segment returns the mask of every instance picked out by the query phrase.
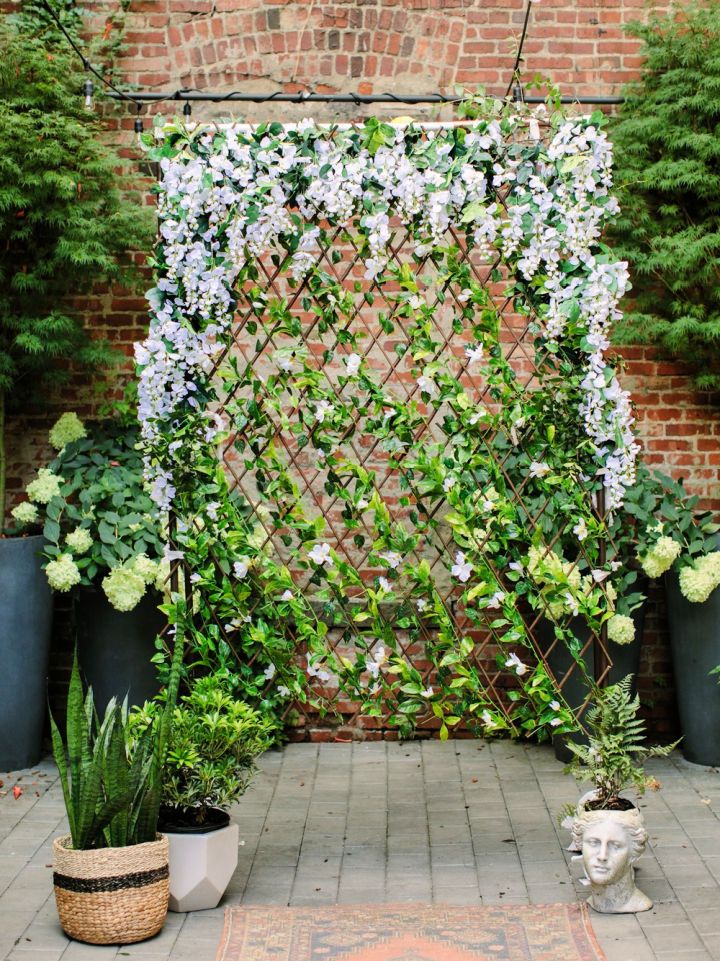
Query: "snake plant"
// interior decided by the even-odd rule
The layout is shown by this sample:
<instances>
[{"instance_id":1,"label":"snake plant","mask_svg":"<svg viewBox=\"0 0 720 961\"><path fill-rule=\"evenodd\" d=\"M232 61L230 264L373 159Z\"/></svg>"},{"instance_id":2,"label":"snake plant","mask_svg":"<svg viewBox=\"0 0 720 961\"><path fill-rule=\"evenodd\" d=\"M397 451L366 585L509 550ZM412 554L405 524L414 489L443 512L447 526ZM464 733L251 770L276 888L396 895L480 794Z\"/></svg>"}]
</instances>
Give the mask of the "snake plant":
<instances>
[{"instance_id":1,"label":"snake plant","mask_svg":"<svg viewBox=\"0 0 720 961\"><path fill-rule=\"evenodd\" d=\"M162 774L168 747L172 713L177 697L183 654L183 633L177 629L164 709L138 739L131 741L128 735L127 705L110 700L102 720L97 717L91 687L84 696L77 656L74 660L68 696L65 740L51 715L51 729L53 750L60 777L73 846L77 850L107 847L121 847L155 840L161 798Z\"/></svg>"}]
</instances>

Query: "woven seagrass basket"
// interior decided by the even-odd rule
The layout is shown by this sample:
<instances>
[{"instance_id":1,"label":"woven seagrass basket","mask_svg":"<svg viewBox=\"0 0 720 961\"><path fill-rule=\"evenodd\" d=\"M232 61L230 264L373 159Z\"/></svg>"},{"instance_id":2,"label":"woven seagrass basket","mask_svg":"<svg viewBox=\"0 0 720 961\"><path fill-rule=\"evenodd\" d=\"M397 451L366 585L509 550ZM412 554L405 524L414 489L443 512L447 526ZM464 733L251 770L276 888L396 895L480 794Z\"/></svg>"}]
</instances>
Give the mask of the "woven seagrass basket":
<instances>
[{"instance_id":1,"label":"woven seagrass basket","mask_svg":"<svg viewBox=\"0 0 720 961\"><path fill-rule=\"evenodd\" d=\"M168 838L159 834L156 841L126 847L91 850L72 850L70 835L54 840L54 889L59 919L65 933L73 939L94 944L127 944L144 940L157 934L163 926L167 914L169 897Z\"/></svg>"}]
</instances>

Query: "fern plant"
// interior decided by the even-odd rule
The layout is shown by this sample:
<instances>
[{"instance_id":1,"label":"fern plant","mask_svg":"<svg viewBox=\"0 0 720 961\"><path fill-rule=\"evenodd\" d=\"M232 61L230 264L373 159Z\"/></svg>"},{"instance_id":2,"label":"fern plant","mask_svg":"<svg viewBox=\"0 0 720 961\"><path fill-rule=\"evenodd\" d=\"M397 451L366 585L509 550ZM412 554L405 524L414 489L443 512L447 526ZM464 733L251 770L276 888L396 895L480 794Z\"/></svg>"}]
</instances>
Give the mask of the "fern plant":
<instances>
[{"instance_id":1,"label":"fern plant","mask_svg":"<svg viewBox=\"0 0 720 961\"><path fill-rule=\"evenodd\" d=\"M618 342L653 343L693 366L699 388L720 388L720 138L718 132L720 93L720 0L684 0L673 5L667 16L653 15L646 24L632 23L628 29L644 41L645 63L639 81L626 89L626 101L611 130L614 143L615 173L622 213L613 231L615 249L629 262L633 285L632 300L614 337Z\"/></svg>"},{"instance_id":2,"label":"fern plant","mask_svg":"<svg viewBox=\"0 0 720 961\"><path fill-rule=\"evenodd\" d=\"M594 706L588 711L587 722L590 743L586 745L568 741L567 747L575 756L566 769L580 782L592 781L596 796L590 806L601 809L617 806L622 790L634 787L640 795L653 782L644 771L643 762L650 757L667 757L679 742L668 745L648 747L644 742L646 725L637 715L640 705L639 696L631 693L633 675L629 675L618 683L597 691Z\"/></svg>"}]
</instances>

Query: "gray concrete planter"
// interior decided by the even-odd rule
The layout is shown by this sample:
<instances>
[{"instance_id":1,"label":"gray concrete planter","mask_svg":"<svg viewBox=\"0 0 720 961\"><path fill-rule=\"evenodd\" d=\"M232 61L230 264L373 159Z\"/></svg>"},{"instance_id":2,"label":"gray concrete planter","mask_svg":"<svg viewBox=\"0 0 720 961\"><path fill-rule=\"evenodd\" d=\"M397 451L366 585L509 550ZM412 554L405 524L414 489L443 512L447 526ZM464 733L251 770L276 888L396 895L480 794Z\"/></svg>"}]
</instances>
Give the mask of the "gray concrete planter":
<instances>
[{"instance_id":1,"label":"gray concrete planter","mask_svg":"<svg viewBox=\"0 0 720 961\"><path fill-rule=\"evenodd\" d=\"M587 688L575 661L563 643L557 643L547 656L549 666L558 682L564 681L562 692L570 707L576 708L582 704L587 695ZM629 674L637 677L640 662L645 612L644 604L631 614L635 627L635 639L630 645L618 645L609 641L609 648L613 663L609 673L608 684L615 684ZM574 757L565 742L570 738L577 743L588 744L587 738L581 731L573 735L563 735L553 739L556 757L566 764ZM543 620L536 626L534 633L543 650L549 650L554 639L554 625L548 620ZM590 628L584 619L579 617L572 620L571 625L574 634L584 645L591 636ZM583 658L587 672L593 676L593 652L591 647L585 654Z\"/></svg>"},{"instance_id":2,"label":"gray concrete planter","mask_svg":"<svg viewBox=\"0 0 720 961\"><path fill-rule=\"evenodd\" d=\"M666 575L665 582L668 617L677 701L682 737L681 748L686 759L694 763L710 766L720 766L720 689L717 676L710 676L709 672L720 664L720 589L716 589L704 603L691 603L684 598L680 590L678 576L674 573Z\"/></svg>"},{"instance_id":3,"label":"gray concrete planter","mask_svg":"<svg viewBox=\"0 0 720 961\"><path fill-rule=\"evenodd\" d=\"M47 678L52 616L52 594L41 566L41 552L45 538L39 535L28 537L0 538L0 770L7 771L30 767L39 761L42 751L42 738L47 706Z\"/></svg>"}]
</instances>

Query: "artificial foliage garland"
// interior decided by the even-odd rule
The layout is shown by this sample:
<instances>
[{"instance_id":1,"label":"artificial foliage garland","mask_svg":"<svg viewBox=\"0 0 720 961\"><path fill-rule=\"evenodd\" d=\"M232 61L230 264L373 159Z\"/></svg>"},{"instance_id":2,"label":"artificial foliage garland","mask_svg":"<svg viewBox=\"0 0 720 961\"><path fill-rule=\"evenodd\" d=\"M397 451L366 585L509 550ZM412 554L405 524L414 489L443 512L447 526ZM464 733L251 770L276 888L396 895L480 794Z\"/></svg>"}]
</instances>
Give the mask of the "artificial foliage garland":
<instances>
[{"instance_id":1,"label":"artificial foliage garland","mask_svg":"<svg viewBox=\"0 0 720 961\"><path fill-rule=\"evenodd\" d=\"M602 490L608 511L618 511L635 477L636 446L629 400L606 357L608 327L618 316L617 302L627 287L627 273L599 238L617 206L610 193L611 150L599 116L572 118L484 101L473 106L480 118L436 132L369 121L351 129L319 128L316 124L161 128L152 149L163 170L158 190L160 229L150 334L135 352L141 371L139 394L147 473L157 505L179 516L179 546L206 611L192 628L199 659L237 677L244 694L264 698L268 707L308 697L306 677L335 682L374 715L386 708L403 731L431 713L446 731L464 716L486 731L548 733L574 723L534 645L526 611L549 617L557 635L583 663L569 619L581 616L595 632L616 614L613 577L618 565L605 552L606 520L593 501ZM322 263L337 231L360 252L367 280L393 307L379 322L402 337L416 382L404 401L372 369L351 323L356 309L352 295ZM341 503L344 528L374 535L364 559L383 572L367 584L356 567L333 548L325 519L309 515L283 452L272 442L278 420L297 446L312 450L317 483ZM525 390L500 346L501 314L448 233L452 228L467 247L499 258L509 271L508 294L529 318L538 385ZM340 451L357 406L405 488L406 519L390 512L373 472ZM308 353L301 323L284 298L270 296L259 280L258 261L266 257L306 295L296 310L315 311L318 329L335 335L323 362L340 366L338 388ZM259 478L260 503L249 506L230 491L216 449L229 436ZM274 372L267 378L228 351L234 318L244 311L248 328L273 345ZM490 630L498 648L497 665L516 681L504 705L488 693L488 680L472 659L472 630ZM469 631L460 633L422 548L439 537ZM454 330L467 343L461 360L446 350L434 319L439 304L452 305ZM398 648L397 631L422 642L434 669L432 686ZM411 240L414 269L393 257L393 227L399 220ZM424 419L440 412L446 444L418 443ZM479 404L464 379L472 367L482 372L492 402ZM350 658L326 642L331 627L353 644ZM292 559L285 565L268 546L280 530ZM214 410L223 391L232 393L223 419ZM313 589L298 591L296 572L306 571ZM437 515L410 509L423 501L443 510ZM425 285L420 273L428 262L435 273ZM294 658L298 642L307 652L306 664Z\"/></svg>"}]
</instances>

